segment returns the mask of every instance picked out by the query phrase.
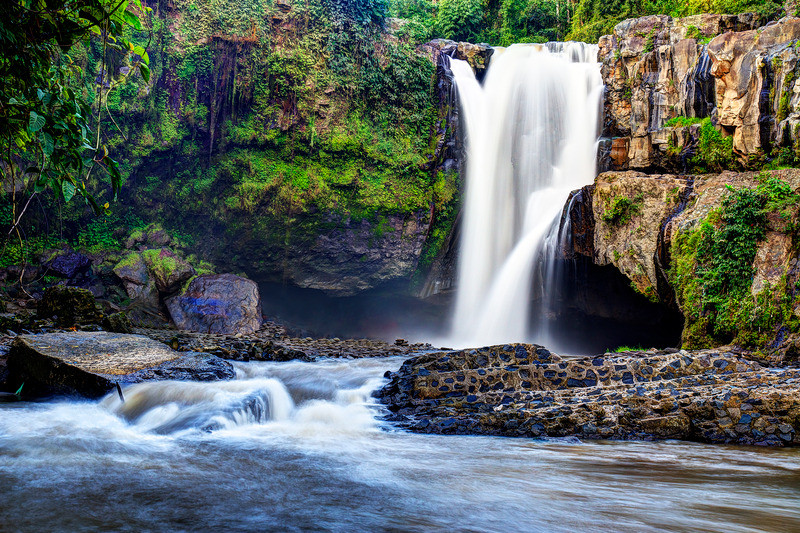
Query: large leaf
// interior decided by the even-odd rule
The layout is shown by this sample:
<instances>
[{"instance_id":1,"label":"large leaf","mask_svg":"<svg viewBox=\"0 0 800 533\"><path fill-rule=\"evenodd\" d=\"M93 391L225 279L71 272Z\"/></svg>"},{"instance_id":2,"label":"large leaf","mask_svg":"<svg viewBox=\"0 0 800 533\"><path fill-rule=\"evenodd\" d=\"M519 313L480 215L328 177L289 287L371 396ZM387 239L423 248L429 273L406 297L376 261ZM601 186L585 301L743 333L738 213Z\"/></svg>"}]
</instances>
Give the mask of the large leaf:
<instances>
[{"instance_id":1,"label":"large leaf","mask_svg":"<svg viewBox=\"0 0 800 533\"><path fill-rule=\"evenodd\" d=\"M125 22L137 30L141 30L142 28L141 22L139 18L135 15L128 11L124 11L123 15Z\"/></svg>"},{"instance_id":2,"label":"large leaf","mask_svg":"<svg viewBox=\"0 0 800 533\"><path fill-rule=\"evenodd\" d=\"M138 67L143 79L145 83L149 83L150 77L150 71L149 67L142 63L139 63Z\"/></svg>"},{"instance_id":3,"label":"large leaf","mask_svg":"<svg viewBox=\"0 0 800 533\"><path fill-rule=\"evenodd\" d=\"M76 188L72 182L66 180L62 182L62 194L65 202L69 202L74 196L76 192Z\"/></svg>"},{"instance_id":4,"label":"large leaf","mask_svg":"<svg viewBox=\"0 0 800 533\"><path fill-rule=\"evenodd\" d=\"M46 122L45 118L34 111L31 111L29 120L28 129L31 133L37 132L43 128Z\"/></svg>"}]
</instances>

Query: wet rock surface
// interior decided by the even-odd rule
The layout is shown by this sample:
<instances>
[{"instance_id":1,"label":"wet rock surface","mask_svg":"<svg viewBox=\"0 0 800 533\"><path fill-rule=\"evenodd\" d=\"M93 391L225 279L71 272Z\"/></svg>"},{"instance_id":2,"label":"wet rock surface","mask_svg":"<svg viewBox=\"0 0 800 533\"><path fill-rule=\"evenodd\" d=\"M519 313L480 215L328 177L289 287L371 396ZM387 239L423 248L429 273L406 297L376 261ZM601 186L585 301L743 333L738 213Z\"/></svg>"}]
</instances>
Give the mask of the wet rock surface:
<instances>
[{"instance_id":1,"label":"wet rock surface","mask_svg":"<svg viewBox=\"0 0 800 533\"><path fill-rule=\"evenodd\" d=\"M113 389L117 383L125 384L151 380L171 379L203 381L234 378L234 370L230 363L210 354L191 352L178 352L161 343L144 336L97 332L61 332L33 335L20 335L12 342L8 354L8 382L13 388L25 382L25 396L32 397L55 394L78 395L93 398L102 396Z\"/></svg>"},{"instance_id":2,"label":"wet rock surface","mask_svg":"<svg viewBox=\"0 0 800 533\"><path fill-rule=\"evenodd\" d=\"M389 375L390 383L374 394L394 413L387 418L412 431L443 434L481 434L528 437L556 437L573 436L590 439L677 439L705 442L785 446L800 446L800 368L765 368L745 355L724 349L687 352L674 350L607 354L595 357L563 358L538 345L514 344L477 349L424 354L406 361L398 372Z\"/></svg>"}]
</instances>

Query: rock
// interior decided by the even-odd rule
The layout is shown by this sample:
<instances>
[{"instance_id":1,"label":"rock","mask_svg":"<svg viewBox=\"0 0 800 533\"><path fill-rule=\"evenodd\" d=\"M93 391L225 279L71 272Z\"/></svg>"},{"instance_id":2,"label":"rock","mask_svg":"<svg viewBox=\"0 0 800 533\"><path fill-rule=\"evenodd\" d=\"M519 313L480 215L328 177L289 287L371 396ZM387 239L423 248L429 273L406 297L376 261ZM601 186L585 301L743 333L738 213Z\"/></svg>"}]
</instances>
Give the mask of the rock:
<instances>
[{"instance_id":1,"label":"rock","mask_svg":"<svg viewBox=\"0 0 800 533\"><path fill-rule=\"evenodd\" d=\"M772 445L800 445L795 425L800 418L800 369L763 370L757 362L723 350L632 352L624 355L608 354L598 357L562 358L537 345L515 344L476 349L424 354L405 361L398 372L389 374L390 382L374 394L394 413L390 418L410 430L431 433L483 434L534 437L563 437L629 439L680 439L707 442ZM763 428L776 425L784 439L769 438ZM750 406L743 416L739 408L745 404Z\"/></svg>"},{"instance_id":2,"label":"rock","mask_svg":"<svg viewBox=\"0 0 800 533\"><path fill-rule=\"evenodd\" d=\"M388 214L377 221L358 220L333 214L327 215L324 231L317 229L314 235L307 240L294 242L289 246L281 249L279 256L282 270L278 279L287 280L300 287L322 290L334 296L346 296L370 289L392 280L407 279L415 271L431 220L431 211L424 210L408 214Z\"/></svg>"},{"instance_id":3,"label":"rock","mask_svg":"<svg viewBox=\"0 0 800 533\"><path fill-rule=\"evenodd\" d=\"M660 281L666 277L658 261L659 234L665 222L678 208L688 189L690 176L686 178L669 175L647 175L636 171L623 172L607 172L599 175L596 179L591 202L594 224L593 236L594 262L600 265L612 264L630 280L637 291L653 300L657 299Z\"/></svg>"},{"instance_id":4,"label":"rock","mask_svg":"<svg viewBox=\"0 0 800 533\"><path fill-rule=\"evenodd\" d=\"M792 121L795 125L800 119L797 98L793 98L798 53L792 43L800 37L800 19L787 17L774 24L759 29L735 33L731 32L715 37L708 45L708 53L712 61L711 73L716 79L716 105L719 124L733 133L733 149L743 157L756 154L770 147L762 145L762 140L778 141L778 123L786 119L789 113L793 114ZM765 107L761 94L772 94ZM781 109L783 98L787 99L785 110Z\"/></svg>"},{"instance_id":5,"label":"rock","mask_svg":"<svg viewBox=\"0 0 800 533\"><path fill-rule=\"evenodd\" d=\"M486 44L475 44L464 42L457 42L445 39L436 39L429 42L424 46L436 51L433 58L435 62L439 59L435 56L440 53L454 58L466 61L472 68L479 80L483 78L488 67L494 51L492 47Z\"/></svg>"},{"instance_id":6,"label":"rock","mask_svg":"<svg viewBox=\"0 0 800 533\"><path fill-rule=\"evenodd\" d=\"M140 252L130 252L121 259L113 269L113 272L124 282L128 282L135 285L141 286L148 285L149 277L148 269Z\"/></svg>"},{"instance_id":7,"label":"rock","mask_svg":"<svg viewBox=\"0 0 800 533\"><path fill-rule=\"evenodd\" d=\"M194 275L194 268L168 248L162 248L158 249L150 249L142 252L142 258L149 272L152 277L159 292L168 294L176 291L182 283L186 281Z\"/></svg>"},{"instance_id":8,"label":"rock","mask_svg":"<svg viewBox=\"0 0 800 533\"><path fill-rule=\"evenodd\" d=\"M262 323L260 298L257 285L253 281L230 274L198 276L190 282L184 293L166 300L166 305L173 320L179 329L209 333L252 333L260 328Z\"/></svg>"},{"instance_id":9,"label":"rock","mask_svg":"<svg viewBox=\"0 0 800 533\"><path fill-rule=\"evenodd\" d=\"M130 252L121 259L113 269L114 273L121 279L127 295L132 301L129 316L130 321L134 324L145 327L157 327L163 324L166 320L160 316L160 308L161 302L156 284L149 271L140 252Z\"/></svg>"},{"instance_id":10,"label":"rock","mask_svg":"<svg viewBox=\"0 0 800 533\"><path fill-rule=\"evenodd\" d=\"M79 395L91 398L103 396L114 388L117 383L125 384L151 380L174 379L212 380L233 378L235 374L231 364L212 355L192 352L176 352L161 343L139 335L128 335L104 332L71 332L19 336L13 343L8 356L9 381L13 386L25 382L24 396L31 397L54 394Z\"/></svg>"},{"instance_id":11,"label":"rock","mask_svg":"<svg viewBox=\"0 0 800 533\"><path fill-rule=\"evenodd\" d=\"M712 117L717 107L721 125L737 129L745 123L753 125L752 118L737 120L726 117L731 113L735 115L745 106L758 106L758 96L764 89L755 81L734 86L740 76L770 78L771 65L763 65L751 54L735 52L740 61L730 72L730 81L716 51L725 47L721 43L752 43L760 19L752 14L733 15L714 15L704 14L678 19L662 15L655 15L626 20L616 26L612 35L604 36L599 40L601 69L606 90L603 135L612 141L612 147L604 153L602 168L610 170L649 169L660 171L686 171L698 140L698 127L664 127L666 121L677 116L696 118ZM777 46L793 35L792 23L784 19L782 23L757 30L770 36L767 41L758 45L772 50L763 57L778 53ZM756 153L760 148L740 146L734 131L734 145L746 155ZM767 115L777 115L779 106L778 96L765 110ZM700 40L718 35L707 48ZM738 68L743 60L748 64L742 69Z\"/></svg>"},{"instance_id":12,"label":"rock","mask_svg":"<svg viewBox=\"0 0 800 533\"><path fill-rule=\"evenodd\" d=\"M123 312L119 312L108 315L103 321L103 325L106 330L110 332L131 334L133 332L132 325L127 313Z\"/></svg>"},{"instance_id":13,"label":"rock","mask_svg":"<svg viewBox=\"0 0 800 533\"><path fill-rule=\"evenodd\" d=\"M91 260L83 254L70 250L62 250L57 252L47 260L45 264L49 274L59 276L68 279L73 279L86 272L91 268Z\"/></svg>"},{"instance_id":14,"label":"rock","mask_svg":"<svg viewBox=\"0 0 800 533\"><path fill-rule=\"evenodd\" d=\"M57 285L47 288L38 307L37 313L40 318L56 317L55 323L62 327L74 327L78 325L101 322L102 314L96 305L94 295L88 290L75 287Z\"/></svg>"}]
</instances>

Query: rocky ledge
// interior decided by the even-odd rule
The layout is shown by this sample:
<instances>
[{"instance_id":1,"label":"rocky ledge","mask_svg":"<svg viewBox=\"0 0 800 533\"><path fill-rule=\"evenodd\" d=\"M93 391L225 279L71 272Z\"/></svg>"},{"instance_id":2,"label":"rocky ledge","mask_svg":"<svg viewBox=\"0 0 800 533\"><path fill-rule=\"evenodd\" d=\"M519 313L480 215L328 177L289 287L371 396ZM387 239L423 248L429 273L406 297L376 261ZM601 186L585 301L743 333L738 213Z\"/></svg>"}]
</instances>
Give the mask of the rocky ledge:
<instances>
[{"instance_id":1,"label":"rocky ledge","mask_svg":"<svg viewBox=\"0 0 800 533\"><path fill-rule=\"evenodd\" d=\"M393 413L387 418L412 431L445 434L479 434L530 437L576 437L590 439L678 439L703 442L787 446L800 445L800 369L790 368L765 368L743 354L724 349L687 352L674 350L609 354L595 357L563 358L538 345L516 344L469 350L431 353L408 359L397 373L389 373L390 382L375 394Z\"/></svg>"},{"instance_id":2,"label":"rocky ledge","mask_svg":"<svg viewBox=\"0 0 800 533\"><path fill-rule=\"evenodd\" d=\"M397 339L394 344L379 340L369 339L314 338L308 337L302 338L289 336L284 328L272 322L266 322L259 330L251 334L243 335L209 334L181 331L150 329L135 329L137 333L166 344L177 350L209 353L225 359L241 361L283 361L294 360L313 361L321 357L343 358L348 359L371 357L410 355L434 349L430 344L410 344L402 339Z\"/></svg>"},{"instance_id":3,"label":"rocky ledge","mask_svg":"<svg viewBox=\"0 0 800 533\"><path fill-rule=\"evenodd\" d=\"M159 342L143 336L100 332L66 332L34 335L21 335L14 340L8 353L8 380L15 388L24 383L25 398L56 394L78 395L93 398L103 396L120 384L128 384L151 380L167 379L208 381L234 378L235 372L230 363L210 354L190 352L178 352Z\"/></svg>"}]
</instances>

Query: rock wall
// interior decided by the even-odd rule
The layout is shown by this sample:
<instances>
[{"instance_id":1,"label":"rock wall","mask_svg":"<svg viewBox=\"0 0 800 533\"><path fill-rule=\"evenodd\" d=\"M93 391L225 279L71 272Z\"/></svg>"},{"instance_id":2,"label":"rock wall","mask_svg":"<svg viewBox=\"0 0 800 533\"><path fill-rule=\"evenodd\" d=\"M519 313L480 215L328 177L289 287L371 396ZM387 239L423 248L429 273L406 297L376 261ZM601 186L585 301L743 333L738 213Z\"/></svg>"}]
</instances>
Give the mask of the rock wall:
<instances>
[{"instance_id":1,"label":"rock wall","mask_svg":"<svg viewBox=\"0 0 800 533\"><path fill-rule=\"evenodd\" d=\"M601 173L594 184L581 192L591 200L582 202L591 208L591 222L584 221L585 232L593 235L592 246L575 246L566 253L588 257L597 265L612 265L626 276L637 291L651 299L679 308L685 315L683 343L699 343L686 332L712 314L711 308L696 310L683 293L687 280L679 276L676 254L693 254L696 250L686 249L685 236L706 228L724 227L725 222L720 220L721 207L735 190L757 191L770 179L786 185L786 195L800 194L800 168L757 172L727 172L701 175L650 175L633 171ZM791 204L776 210L765 197L763 237L755 243L755 254L750 264L732 268L752 268L752 278L745 304L754 306L738 319L737 327L760 329L762 348L765 352L780 353L779 359L797 357L797 326L793 314L799 312L797 287L798 271L797 227L798 205ZM761 311L774 315L771 320L758 322ZM707 345L715 336L708 333Z\"/></svg>"},{"instance_id":2,"label":"rock wall","mask_svg":"<svg viewBox=\"0 0 800 533\"><path fill-rule=\"evenodd\" d=\"M627 20L615 27L613 35L601 37L599 58L606 87L604 135L601 164L604 169L620 170L633 169L680 172L691 170L693 157L697 154L700 126L690 119L666 128L665 123L678 116L694 119L709 118L725 136L732 136L733 149L739 166L752 167L776 156L780 149L795 149L795 130L800 120L800 85L796 84L800 19L788 17L763 27L755 14L734 15L699 15L679 19L658 15Z\"/></svg>"}]
</instances>

